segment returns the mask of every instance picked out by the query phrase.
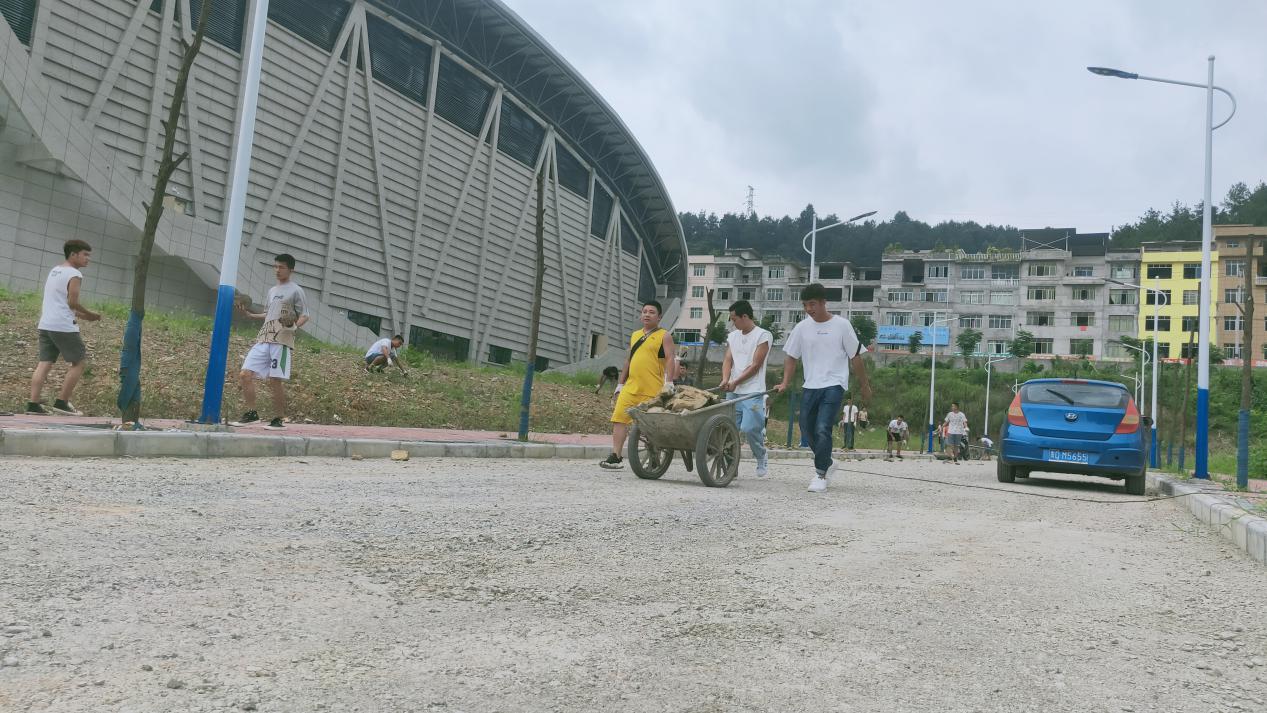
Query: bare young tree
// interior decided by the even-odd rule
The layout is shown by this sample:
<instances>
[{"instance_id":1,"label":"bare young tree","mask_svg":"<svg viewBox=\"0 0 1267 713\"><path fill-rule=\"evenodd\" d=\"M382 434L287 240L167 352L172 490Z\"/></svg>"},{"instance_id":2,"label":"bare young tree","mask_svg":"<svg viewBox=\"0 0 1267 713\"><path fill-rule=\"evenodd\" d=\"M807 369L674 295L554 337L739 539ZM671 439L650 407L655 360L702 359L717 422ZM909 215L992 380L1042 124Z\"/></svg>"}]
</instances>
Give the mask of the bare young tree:
<instances>
[{"instance_id":1,"label":"bare young tree","mask_svg":"<svg viewBox=\"0 0 1267 713\"><path fill-rule=\"evenodd\" d=\"M162 124L165 133L163 147L151 199L145 206L146 216L140 247L135 264L131 307L123 341L120 360L120 388L116 403L124 422L138 423L140 417L141 397L141 357L142 337L148 269L158 226L164 210L163 202L171 176L188 156L188 151L174 157L174 148L191 68L201 48L207 21L212 3L203 1L196 27L196 32L184 51L167 117Z\"/></svg>"}]
</instances>

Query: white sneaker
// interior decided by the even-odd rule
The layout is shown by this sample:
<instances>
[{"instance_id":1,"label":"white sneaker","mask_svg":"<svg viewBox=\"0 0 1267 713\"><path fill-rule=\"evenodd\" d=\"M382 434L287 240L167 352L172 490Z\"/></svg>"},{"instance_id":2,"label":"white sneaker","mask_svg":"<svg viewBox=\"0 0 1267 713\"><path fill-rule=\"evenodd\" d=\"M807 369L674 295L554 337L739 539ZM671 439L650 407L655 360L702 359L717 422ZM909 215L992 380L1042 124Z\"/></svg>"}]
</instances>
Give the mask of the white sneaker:
<instances>
[{"instance_id":1,"label":"white sneaker","mask_svg":"<svg viewBox=\"0 0 1267 713\"><path fill-rule=\"evenodd\" d=\"M763 466L757 466L755 473L755 477L759 478L763 478L768 476L768 471L767 467Z\"/></svg>"},{"instance_id":2,"label":"white sneaker","mask_svg":"<svg viewBox=\"0 0 1267 713\"><path fill-rule=\"evenodd\" d=\"M829 466L824 477L829 478L837 472L838 466L838 462L833 461L832 465Z\"/></svg>"},{"instance_id":3,"label":"white sneaker","mask_svg":"<svg viewBox=\"0 0 1267 713\"><path fill-rule=\"evenodd\" d=\"M827 479L825 476L817 475L811 481L808 488L808 492L824 492L827 488Z\"/></svg>"}]
</instances>

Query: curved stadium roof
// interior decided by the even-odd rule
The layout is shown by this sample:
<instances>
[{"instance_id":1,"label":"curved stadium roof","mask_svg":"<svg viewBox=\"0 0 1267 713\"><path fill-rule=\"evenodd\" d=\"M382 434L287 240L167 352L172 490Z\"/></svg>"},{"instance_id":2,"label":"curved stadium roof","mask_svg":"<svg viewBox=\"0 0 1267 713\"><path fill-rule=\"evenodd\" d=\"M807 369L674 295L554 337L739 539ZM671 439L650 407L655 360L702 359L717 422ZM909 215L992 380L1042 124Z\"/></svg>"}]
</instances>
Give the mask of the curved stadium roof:
<instances>
[{"instance_id":1,"label":"curved stadium roof","mask_svg":"<svg viewBox=\"0 0 1267 713\"><path fill-rule=\"evenodd\" d=\"M617 195L627 215L647 242L647 258L657 282L670 285L670 295L680 295L685 291L686 273L684 266L686 248L680 222L663 183L647 155L620 118L591 85L544 40L500 0L368 0L370 4L392 13L419 31L440 40L446 48L503 83L507 89L539 113L571 145Z\"/></svg>"}]
</instances>

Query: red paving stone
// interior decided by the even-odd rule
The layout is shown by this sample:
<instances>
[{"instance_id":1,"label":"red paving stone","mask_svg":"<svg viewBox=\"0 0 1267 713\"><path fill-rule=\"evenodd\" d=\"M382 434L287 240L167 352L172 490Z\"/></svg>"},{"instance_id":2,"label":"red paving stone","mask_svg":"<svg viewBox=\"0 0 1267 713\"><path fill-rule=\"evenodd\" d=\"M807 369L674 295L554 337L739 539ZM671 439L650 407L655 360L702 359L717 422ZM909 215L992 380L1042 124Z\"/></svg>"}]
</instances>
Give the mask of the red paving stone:
<instances>
[{"instance_id":1,"label":"red paving stone","mask_svg":"<svg viewBox=\"0 0 1267 713\"><path fill-rule=\"evenodd\" d=\"M384 427L352 425L292 423L279 433L259 426L231 428L235 433L280 434L304 437L333 438L358 438L412 441L466 442L503 442L517 439L517 433L494 431L483 431L431 428ZM0 416L0 428L32 429L78 427L85 428L101 428L117 425L120 420L91 416L77 417L57 415L33 416L18 413L11 416ZM599 445L610 443L610 435L596 434L574 434L530 433L529 441L560 444ZM144 423L151 429L179 429L189 427L184 421L167 419L145 419Z\"/></svg>"}]
</instances>

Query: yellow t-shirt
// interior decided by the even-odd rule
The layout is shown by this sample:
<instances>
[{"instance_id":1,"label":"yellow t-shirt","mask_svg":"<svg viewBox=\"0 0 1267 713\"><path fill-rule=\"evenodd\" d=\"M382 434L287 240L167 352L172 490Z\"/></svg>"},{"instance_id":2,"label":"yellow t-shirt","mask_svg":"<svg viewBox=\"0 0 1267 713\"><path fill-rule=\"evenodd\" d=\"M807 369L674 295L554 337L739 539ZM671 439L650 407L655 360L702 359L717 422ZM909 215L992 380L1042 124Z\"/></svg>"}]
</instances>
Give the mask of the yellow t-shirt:
<instances>
[{"instance_id":1,"label":"yellow t-shirt","mask_svg":"<svg viewBox=\"0 0 1267 713\"><path fill-rule=\"evenodd\" d=\"M629 370L623 390L639 394L654 396L663 388L665 372L665 358L662 352L664 338L667 333L664 329L658 328L650 334L634 354L630 362ZM644 331L640 328L631 334L629 344L630 349L643 336Z\"/></svg>"}]
</instances>

